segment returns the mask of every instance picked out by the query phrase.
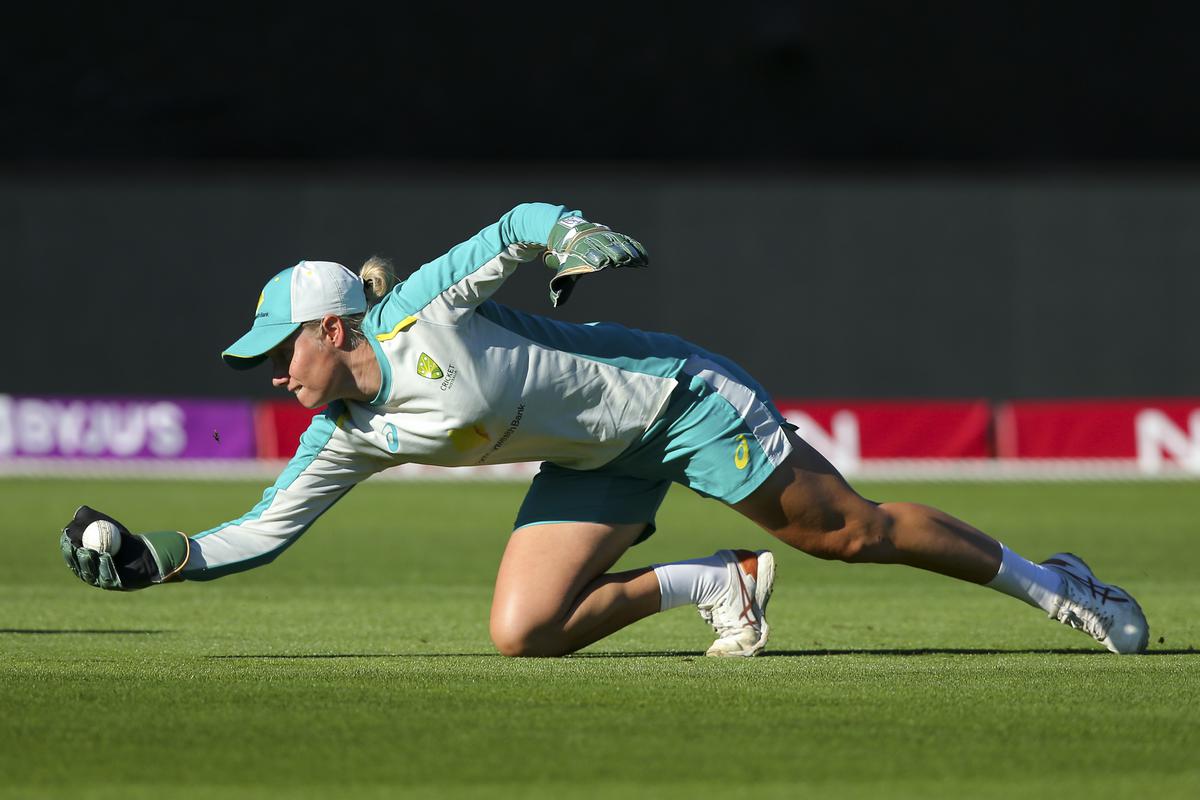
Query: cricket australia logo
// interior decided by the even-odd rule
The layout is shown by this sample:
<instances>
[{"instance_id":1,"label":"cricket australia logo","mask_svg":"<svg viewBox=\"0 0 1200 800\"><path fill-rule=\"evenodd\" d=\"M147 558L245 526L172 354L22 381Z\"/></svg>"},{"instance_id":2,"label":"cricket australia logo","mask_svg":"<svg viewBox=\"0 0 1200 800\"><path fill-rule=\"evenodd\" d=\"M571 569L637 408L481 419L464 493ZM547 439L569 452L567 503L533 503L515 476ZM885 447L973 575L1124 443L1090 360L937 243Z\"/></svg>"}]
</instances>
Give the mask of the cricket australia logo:
<instances>
[{"instance_id":1,"label":"cricket australia logo","mask_svg":"<svg viewBox=\"0 0 1200 800\"><path fill-rule=\"evenodd\" d=\"M442 378L444 373L438 364L426 353L422 352L418 361L416 370L418 375L427 379L438 380Z\"/></svg>"}]
</instances>

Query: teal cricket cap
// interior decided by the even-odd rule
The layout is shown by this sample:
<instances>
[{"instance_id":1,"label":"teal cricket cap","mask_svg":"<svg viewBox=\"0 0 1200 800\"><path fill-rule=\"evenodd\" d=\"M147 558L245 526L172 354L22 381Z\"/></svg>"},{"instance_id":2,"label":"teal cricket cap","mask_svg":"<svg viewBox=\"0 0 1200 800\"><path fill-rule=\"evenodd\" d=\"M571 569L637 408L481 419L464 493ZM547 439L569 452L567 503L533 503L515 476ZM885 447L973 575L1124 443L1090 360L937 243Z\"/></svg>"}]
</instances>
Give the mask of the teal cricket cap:
<instances>
[{"instance_id":1,"label":"teal cricket cap","mask_svg":"<svg viewBox=\"0 0 1200 800\"><path fill-rule=\"evenodd\" d=\"M327 314L346 316L366 312L367 304L362 279L340 264L323 261L303 261L282 271L269 280L260 295L253 323L249 331L222 352L222 358L231 367L241 370L248 369L263 362L268 352L286 339L305 322L320 319Z\"/></svg>"}]
</instances>

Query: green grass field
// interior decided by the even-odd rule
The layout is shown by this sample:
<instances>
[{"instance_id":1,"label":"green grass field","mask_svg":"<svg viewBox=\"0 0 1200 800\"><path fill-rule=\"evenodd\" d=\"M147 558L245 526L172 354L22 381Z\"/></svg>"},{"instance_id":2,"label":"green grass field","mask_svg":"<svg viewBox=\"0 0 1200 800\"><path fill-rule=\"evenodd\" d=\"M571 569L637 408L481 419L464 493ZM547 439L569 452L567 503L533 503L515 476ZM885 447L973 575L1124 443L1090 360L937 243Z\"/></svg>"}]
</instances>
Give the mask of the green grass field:
<instances>
[{"instance_id":1,"label":"green grass field","mask_svg":"<svg viewBox=\"0 0 1200 800\"><path fill-rule=\"evenodd\" d=\"M368 797L416 796L893 797L1200 796L1200 484L896 484L860 486L869 497L929 502L968 519L1032 558L1070 549L1086 557L1102 578L1121 584L1139 597L1152 625L1151 652L1141 657L1112 657L1082 635L1045 620L1037 611L993 592L903 568L832 564L780 549L769 656L745 661L704 659L709 630L688 608L653 617L569 659L511 660L494 655L486 630L492 580L522 488L515 485L366 483L338 505L273 565L212 583L172 585L130 594L100 592L80 584L60 561L57 534L80 501L115 514L135 530L175 527L192 532L241 514L256 501L261 487L243 483L7 480L0 483L5 568L0 588L0 797ZM629 553L619 567L706 554L721 546L768 547L768 538L716 504L676 489L663 507L657 536Z\"/></svg>"}]
</instances>

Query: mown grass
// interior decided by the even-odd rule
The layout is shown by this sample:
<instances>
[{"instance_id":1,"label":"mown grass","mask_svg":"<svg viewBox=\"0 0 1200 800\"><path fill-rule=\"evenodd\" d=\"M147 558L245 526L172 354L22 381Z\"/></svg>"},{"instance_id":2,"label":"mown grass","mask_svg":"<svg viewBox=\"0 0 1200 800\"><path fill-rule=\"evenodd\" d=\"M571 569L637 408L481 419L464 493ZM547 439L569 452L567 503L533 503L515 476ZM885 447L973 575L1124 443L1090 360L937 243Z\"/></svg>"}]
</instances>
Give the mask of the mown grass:
<instances>
[{"instance_id":1,"label":"mown grass","mask_svg":"<svg viewBox=\"0 0 1200 800\"><path fill-rule=\"evenodd\" d=\"M0 795L15 797L120 797L663 796L1011 797L1020 792L1195 797L1200 791L1200 654L1199 489L1196 484L892 484L861 487L870 497L933 503L961 515L1033 558L1071 549L1138 596L1152 623L1151 654L1120 659L1008 597L908 569L826 563L780 548L770 656L736 663L702 658L708 631L693 611L678 610L646 620L568 659L514 660L496 657L486 634L491 583L523 487L511 485L367 483L338 505L274 565L212 583L166 586L129 594L103 593L81 585L59 560L56 534L80 501L114 513L133 528L198 530L241 513L256 501L259 487L242 483L8 480L0 483L0 537L7 555L0 594ZM660 533L628 554L619 568L703 554L721 546L767 547L767 537L710 501L673 490L659 518Z\"/></svg>"}]
</instances>

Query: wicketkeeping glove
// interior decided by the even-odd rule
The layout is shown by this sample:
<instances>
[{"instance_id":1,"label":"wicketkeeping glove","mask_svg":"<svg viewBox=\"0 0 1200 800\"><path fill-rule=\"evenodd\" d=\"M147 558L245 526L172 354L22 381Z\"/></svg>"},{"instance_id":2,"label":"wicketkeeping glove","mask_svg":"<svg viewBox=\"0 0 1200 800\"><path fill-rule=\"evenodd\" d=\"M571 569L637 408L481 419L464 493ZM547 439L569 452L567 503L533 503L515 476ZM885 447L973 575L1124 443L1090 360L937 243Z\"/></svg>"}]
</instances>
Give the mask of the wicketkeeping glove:
<instances>
[{"instance_id":1,"label":"wicketkeeping glove","mask_svg":"<svg viewBox=\"0 0 1200 800\"><path fill-rule=\"evenodd\" d=\"M80 507L64 529L60 541L61 552L69 568L84 582L102 589L129 591L172 580L178 580L190 554L190 540L186 535L175 531L152 532L139 535L132 534L120 523L111 517L85 505ZM121 532L121 546L115 555L88 549L82 546L83 534L88 525L98 520L106 520L114 524Z\"/></svg>"},{"instance_id":2,"label":"wicketkeeping glove","mask_svg":"<svg viewBox=\"0 0 1200 800\"><path fill-rule=\"evenodd\" d=\"M628 236L613 231L603 225L589 222L577 216L568 216L559 219L552 228L544 257L545 264L557 272L550 282L550 296L552 305L556 307L566 302L578 278L586 274L599 271L607 267L644 267L648 265L648 254L640 243Z\"/></svg>"}]
</instances>

